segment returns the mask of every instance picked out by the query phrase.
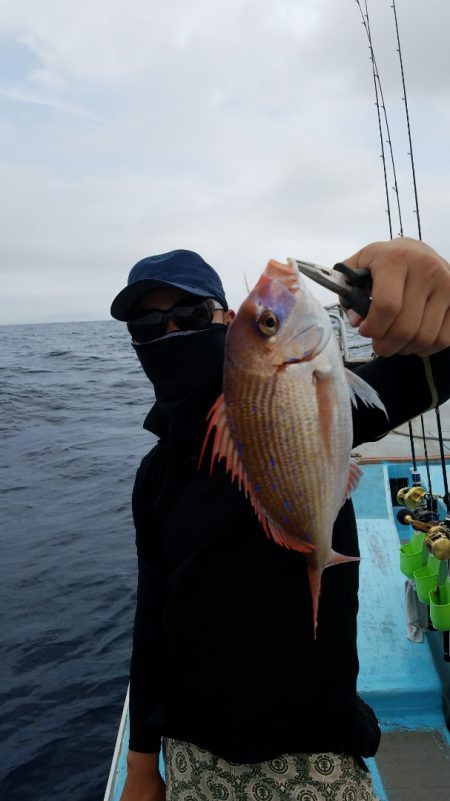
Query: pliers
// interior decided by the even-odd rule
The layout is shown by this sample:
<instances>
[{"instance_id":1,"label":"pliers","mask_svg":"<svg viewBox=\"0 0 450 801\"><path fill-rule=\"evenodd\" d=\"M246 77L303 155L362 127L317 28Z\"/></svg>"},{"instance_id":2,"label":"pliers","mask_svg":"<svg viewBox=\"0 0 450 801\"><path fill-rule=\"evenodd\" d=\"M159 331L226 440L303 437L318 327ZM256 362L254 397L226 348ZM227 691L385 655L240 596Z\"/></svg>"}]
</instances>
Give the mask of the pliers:
<instances>
[{"instance_id":1,"label":"pliers","mask_svg":"<svg viewBox=\"0 0 450 801\"><path fill-rule=\"evenodd\" d=\"M332 269L314 263L293 259L300 272L326 288L339 295L340 302L345 308L354 310L364 318L369 310L371 302L372 279L370 271L364 268L353 269L342 263L336 263Z\"/></svg>"}]
</instances>

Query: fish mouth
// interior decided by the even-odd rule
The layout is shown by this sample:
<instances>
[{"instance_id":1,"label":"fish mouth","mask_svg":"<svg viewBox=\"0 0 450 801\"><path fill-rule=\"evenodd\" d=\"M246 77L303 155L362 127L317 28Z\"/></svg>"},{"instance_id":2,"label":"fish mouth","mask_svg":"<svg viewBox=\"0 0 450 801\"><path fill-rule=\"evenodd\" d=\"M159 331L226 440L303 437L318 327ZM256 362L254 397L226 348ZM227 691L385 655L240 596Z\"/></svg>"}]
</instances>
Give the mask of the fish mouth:
<instances>
[{"instance_id":1,"label":"fish mouth","mask_svg":"<svg viewBox=\"0 0 450 801\"><path fill-rule=\"evenodd\" d=\"M287 289L291 293L297 293L300 289L300 274L296 266L290 262L286 263L282 263L272 259L268 263L263 276L269 281L277 281Z\"/></svg>"}]
</instances>

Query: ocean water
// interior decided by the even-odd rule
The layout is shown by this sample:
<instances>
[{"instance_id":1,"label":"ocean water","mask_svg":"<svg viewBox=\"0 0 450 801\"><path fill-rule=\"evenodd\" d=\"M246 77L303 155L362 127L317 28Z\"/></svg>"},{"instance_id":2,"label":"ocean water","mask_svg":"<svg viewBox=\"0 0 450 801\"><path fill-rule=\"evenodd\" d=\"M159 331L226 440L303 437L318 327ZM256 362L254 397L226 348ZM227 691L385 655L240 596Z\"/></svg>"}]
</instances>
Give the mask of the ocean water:
<instances>
[{"instance_id":1,"label":"ocean water","mask_svg":"<svg viewBox=\"0 0 450 801\"><path fill-rule=\"evenodd\" d=\"M97 801L103 798L128 677L135 585L135 554L130 495L136 466L153 443L152 436L142 429L142 422L153 401L153 391L138 363L123 325L110 321L0 327L0 677L0 798L10 801L68 801Z\"/></svg>"},{"instance_id":2,"label":"ocean water","mask_svg":"<svg viewBox=\"0 0 450 801\"><path fill-rule=\"evenodd\" d=\"M0 798L10 801L102 801L127 684L134 605L136 563L130 498L135 469L155 440L141 426L154 398L152 388L139 366L124 326L114 321L0 327L0 616Z\"/></svg>"}]
</instances>

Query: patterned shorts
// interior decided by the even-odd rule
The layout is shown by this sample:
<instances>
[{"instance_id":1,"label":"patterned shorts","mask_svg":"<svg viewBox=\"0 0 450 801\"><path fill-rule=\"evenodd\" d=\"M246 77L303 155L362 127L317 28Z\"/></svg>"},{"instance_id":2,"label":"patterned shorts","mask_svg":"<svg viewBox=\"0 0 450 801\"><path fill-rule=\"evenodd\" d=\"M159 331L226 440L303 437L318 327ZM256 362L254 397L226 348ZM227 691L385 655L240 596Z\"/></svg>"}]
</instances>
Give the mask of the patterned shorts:
<instances>
[{"instance_id":1,"label":"patterned shorts","mask_svg":"<svg viewBox=\"0 0 450 801\"><path fill-rule=\"evenodd\" d=\"M239 764L226 761L194 745L176 740L166 739L164 743L166 774L166 801L377 801L373 791L370 774L364 771L351 756L331 753L282 755L268 762L252 764Z\"/></svg>"}]
</instances>

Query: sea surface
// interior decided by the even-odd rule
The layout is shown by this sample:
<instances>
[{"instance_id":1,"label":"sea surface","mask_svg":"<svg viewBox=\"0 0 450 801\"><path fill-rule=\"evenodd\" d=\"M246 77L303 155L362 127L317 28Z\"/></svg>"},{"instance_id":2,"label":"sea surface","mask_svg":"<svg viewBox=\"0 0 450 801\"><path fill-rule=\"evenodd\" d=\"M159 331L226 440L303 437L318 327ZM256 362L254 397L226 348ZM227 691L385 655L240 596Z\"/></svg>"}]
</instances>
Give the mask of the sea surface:
<instances>
[{"instance_id":1,"label":"sea surface","mask_svg":"<svg viewBox=\"0 0 450 801\"><path fill-rule=\"evenodd\" d=\"M136 565L130 498L135 469L155 440L141 426L154 399L152 388L140 367L123 324L109 321L0 327L0 763L0 798L10 801L102 801L127 684L134 608Z\"/></svg>"},{"instance_id":2,"label":"sea surface","mask_svg":"<svg viewBox=\"0 0 450 801\"><path fill-rule=\"evenodd\" d=\"M153 390L139 366L123 324L107 322L0 326L0 798L10 801L102 801L127 684L135 587L135 555L130 496L135 470L154 440L141 426L153 399Z\"/></svg>"}]
</instances>

